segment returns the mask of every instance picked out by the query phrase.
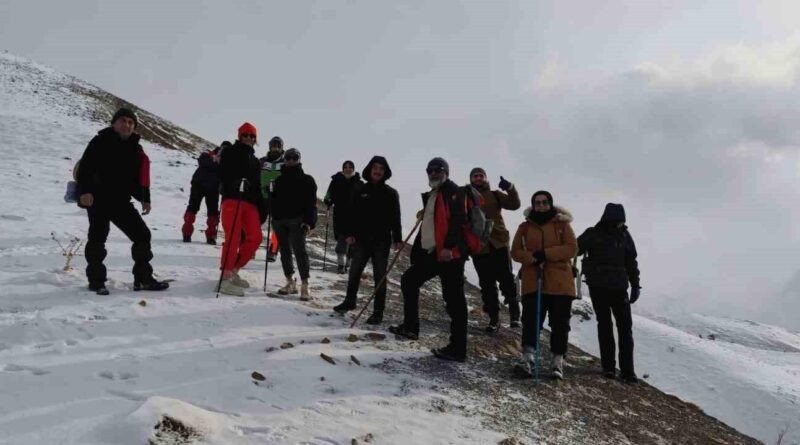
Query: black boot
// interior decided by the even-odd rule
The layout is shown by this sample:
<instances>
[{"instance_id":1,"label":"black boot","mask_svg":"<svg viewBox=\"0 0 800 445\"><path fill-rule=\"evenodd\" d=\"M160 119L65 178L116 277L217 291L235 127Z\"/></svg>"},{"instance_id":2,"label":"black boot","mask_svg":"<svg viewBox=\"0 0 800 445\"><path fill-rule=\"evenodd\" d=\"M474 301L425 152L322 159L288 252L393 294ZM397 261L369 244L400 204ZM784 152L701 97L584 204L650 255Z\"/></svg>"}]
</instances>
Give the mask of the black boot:
<instances>
[{"instance_id":1,"label":"black boot","mask_svg":"<svg viewBox=\"0 0 800 445\"><path fill-rule=\"evenodd\" d=\"M151 277L146 279L134 281L134 291L140 291L144 290L149 291L160 291L165 290L169 288L169 283L165 281L158 281Z\"/></svg>"},{"instance_id":2,"label":"black boot","mask_svg":"<svg viewBox=\"0 0 800 445\"><path fill-rule=\"evenodd\" d=\"M339 264L337 267L337 274L344 274L345 272L345 268L344 264Z\"/></svg>"},{"instance_id":3,"label":"black boot","mask_svg":"<svg viewBox=\"0 0 800 445\"><path fill-rule=\"evenodd\" d=\"M508 303L509 308L510 328L518 328L521 326L520 319L520 308L519 303L516 299Z\"/></svg>"},{"instance_id":4,"label":"black boot","mask_svg":"<svg viewBox=\"0 0 800 445\"><path fill-rule=\"evenodd\" d=\"M355 302L350 301L346 299L344 301L338 305L333 307L333 310L338 313L343 314L347 313L348 311L356 309L356 305Z\"/></svg>"},{"instance_id":5,"label":"black boot","mask_svg":"<svg viewBox=\"0 0 800 445\"><path fill-rule=\"evenodd\" d=\"M432 349L432 353L438 358L445 360L460 362L466 362L466 355L462 353L456 351L452 345L448 345L442 348Z\"/></svg>"},{"instance_id":6,"label":"black boot","mask_svg":"<svg viewBox=\"0 0 800 445\"><path fill-rule=\"evenodd\" d=\"M183 242L186 243L190 243L191 241L191 236L183 236Z\"/></svg>"},{"instance_id":7,"label":"black boot","mask_svg":"<svg viewBox=\"0 0 800 445\"><path fill-rule=\"evenodd\" d=\"M89 290L94 292L98 295L104 295L102 296L108 295L110 294L109 290L106 288L104 284L94 285L90 284L88 288Z\"/></svg>"},{"instance_id":8,"label":"black boot","mask_svg":"<svg viewBox=\"0 0 800 445\"><path fill-rule=\"evenodd\" d=\"M374 311L367 320L366 323L372 325L377 325L381 323L382 323L383 317L383 312L381 311Z\"/></svg>"},{"instance_id":9,"label":"black boot","mask_svg":"<svg viewBox=\"0 0 800 445\"><path fill-rule=\"evenodd\" d=\"M207 239L206 243L210 245L216 245L216 240L213 238L207 238Z\"/></svg>"},{"instance_id":10,"label":"black boot","mask_svg":"<svg viewBox=\"0 0 800 445\"><path fill-rule=\"evenodd\" d=\"M496 312L495 314L490 314L490 320L489 324L485 329L486 332L491 334L494 333L498 332L499 328L499 316Z\"/></svg>"},{"instance_id":11,"label":"black boot","mask_svg":"<svg viewBox=\"0 0 800 445\"><path fill-rule=\"evenodd\" d=\"M407 330L403 324L395 326L391 326L387 329L392 333L396 335L396 336L411 340L418 340L419 336L418 332Z\"/></svg>"}]
</instances>

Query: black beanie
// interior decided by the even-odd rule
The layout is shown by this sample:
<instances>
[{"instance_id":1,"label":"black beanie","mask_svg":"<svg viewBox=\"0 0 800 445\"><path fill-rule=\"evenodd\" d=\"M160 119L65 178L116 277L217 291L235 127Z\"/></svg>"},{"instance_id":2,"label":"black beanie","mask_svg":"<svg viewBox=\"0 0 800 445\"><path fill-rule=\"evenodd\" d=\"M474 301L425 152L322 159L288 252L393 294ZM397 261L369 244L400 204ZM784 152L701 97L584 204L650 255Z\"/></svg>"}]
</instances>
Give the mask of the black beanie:
<instances>
[{"instance_id":1,"label":"black beanie","mask_svg":"<svg viewBox=\"0 0 800 445\"><path fill-rule=\"evenodd\" d=\"M269 140L268 148L277 147L283 149L284 145L283 140L278 136L276 136Z\"/></svg>"},{"instance_id":2,"label":"black beanie","mask_svg":"<svg viewBox=\"0 0 800 445\"><path fill-rule=\"evenodd\" d=\"M470 179L474 174L478 173L482 173L485 176L487 176L486 171L482 168L480 167L476 167L472 169L470 173Z\"/></svg>"},{"instance_id":3,"label":"black beanie","mask_svg":"<svg viewBox=\"0 0 800 445\"><path fill-rule=\"evenodd\" d=\"M119 118L124 117L131 118L134 122L137 127L138 125L138 119L134 111L126 107L122 107L115 112L112 118L111 122L112 126Z\"/></svg>"},{"instance_id":4,"label":"black beanie","mask_svg":"<svg viewBox=\"0 0 800 445\"><path fill-rule=\"evenodd\" d=\"M531 198L531 206L535 208L534 201L536 196L541 195L545 195L547 198L550 204L551 208L554 207L554 202L552 194L547 191L541 190L534 193Z\"/></svg>"},{"instance_id":5,"label":"black beanie","mask_svg":"<svg viewBox=\"0 0 800 445\"><path fill-rule=\"evenodd\" d=\"M344 168L348 165L350 165L354 170L355 168L353 161L349 160L347 160L342 164L342 168Z\"/></svg>"},{"instance_id":6,"label":"black beanie","mask_svg":"<svg viewBox=\"0 0 800 445\"><path fill-rule=\"evenodd\" d=\"M427 169L434 168L442 168L449 177L449 164L442 157L436 157L432 159L428 162Z\"/></svg>"},{"instance_id":7,"label":"black beanie","mask_svg":"<svg viewBox=\"0 0 800 445\"><path fill-rule=\"evenodd\" d=\"M284 159L294 156L298 156L297 157L299 161L301 159L301 155L300 151L296 148L293 147L289 149L284 153Z\"/></svg>"}]
</instances>

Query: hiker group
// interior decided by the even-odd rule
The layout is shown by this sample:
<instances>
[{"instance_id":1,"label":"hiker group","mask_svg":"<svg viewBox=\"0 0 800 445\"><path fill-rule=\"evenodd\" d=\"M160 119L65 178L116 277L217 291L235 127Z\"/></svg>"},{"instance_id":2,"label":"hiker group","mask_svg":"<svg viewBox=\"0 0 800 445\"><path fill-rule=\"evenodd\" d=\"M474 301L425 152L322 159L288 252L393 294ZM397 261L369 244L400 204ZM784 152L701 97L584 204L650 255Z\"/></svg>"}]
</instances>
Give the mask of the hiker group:
<instances>
[{"instance_id":1,"label":"hiker group","mask_svg":"<svg viewBox=\"0 0 800 445\"><path fill-rule=\"evenodd\" d=\"M540 330L546 318L550 328L551 371L554 377L563 379L573 301L578 297L582 274L586 279L597 320L603 374L611 379L617 377L612 315L617 325L620 377L625 382L637 382L634 370L631 307L641 294L635 244L625 225L625 209L619 204L607 204L600 221L577 238L571 225L572 215L545 190L535 192L512 239L501 211L517 211L523 206L517 187L500 175L496 190L490 186L490 177L482 167L471 169L468 185L460 186L451 179L448 161L436 156L426 166L427 181L413 230L403 239L399 193L387 183L393 175L386 157L374 156L358 174L354 161L344 161L339 172L333 175L323 201L332 217L337 273L348 275L345 299L332 310L343 314L356 309L363 270L371 261L375 287L368 324L383 324L386 301L387 276L410 237L416 233L410 252L410 264L399 281L403 300L403 322L387 328L399 338L417 340L420 334L420 288L438 276L446 310L451 320L449 344L431 351L439 358L463 362L467 358L468 310L464 288L465 263L471 258L478 277L487 333L492 334L501 329L500 314L507 306L510 329L521 328L522 358L519 369L538 376ZM191 242L202 200L206 207L205 242L216 245L218 223L225 232L220 261L220 278L215 290L224 295L243 296L250 285L238 273L254 258L266 235L265 292L268 266L279 255L285 283L276 293L311 301L309 257L305 239L317 224L317 184L303 169L299 149L284 150L284 141L278 135L269 140L269 151L260 159L256 156L257 128L248 122L239 127L236 140L199 155L181 230L183 242ZM134 290L165 290L170 284L153 278L150 232L130 198L141 201L144 216L150 212L149 163L135 132L138 121L134 112L124 108L115 113L110 126L93 138L76 168L78 203L89 212L89 233L86 252L89 289L107 296L104 261L110 222L132 240ZM580 274L576 265L579 254L583 256ZM515 278L512 261L521 265ZM295 262L300 279L299 288L295 275Z\"/></svg>"}]
</instances>

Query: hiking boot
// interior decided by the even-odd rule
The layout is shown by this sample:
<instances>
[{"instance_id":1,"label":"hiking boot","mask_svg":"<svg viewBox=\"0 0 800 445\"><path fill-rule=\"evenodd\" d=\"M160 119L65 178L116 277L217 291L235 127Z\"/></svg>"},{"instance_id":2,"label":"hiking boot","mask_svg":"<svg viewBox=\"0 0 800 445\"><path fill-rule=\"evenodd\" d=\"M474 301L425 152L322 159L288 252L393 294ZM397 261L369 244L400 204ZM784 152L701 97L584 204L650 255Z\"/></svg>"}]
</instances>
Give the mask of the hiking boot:
<instances>
[{"instance_id":1,"label":"hiking boot","mask_svg":"<svg viewBox=\"0 0 800 445\"><path fill-rule=\"evenodd\" d=\"M440 348L432 349L432 353L438 358L445 360L460 362L466 362L466 354L455 351L457 350L449 343L446 347Z\"/></svg>"},{"instance_id":2,"label":"hiking boot","mask_svg":"<svg viewBox=\"0 0 800 445\"><path fill-rule=\"evenodd\" d=\"M345 272L345 265L343 264L339 264L337 267L337 274L344 274Z\"/></svg>"},{"instance_id":3,"label":"hiking boot","mask_svg":"<svg viewBox=\"0 0 800 445\"><path fill-rule=\"evenodd\" d=\"M508 303L509 307L509 311L510 327L517 328L521 326L520 321L520 313L519 302L517 300Z\"/></svg>"},{"instance_id":4,"label":"hiking boot","mask_svg":"<svg viewBox=\"0 0 800 445\"><path fill-rule=\"evenodd\" d=\"M191 241L191 236L183 236L183 242L186 243L190 243Z\"/></svg>"},{"instance_id":5,"label":"hiking boot","mask_svg":"<svg viewBox=\"0 0 800 445\"><path fill-rule=\"evenodd\" d=\"M367 324L373 325L377 325L382 323L383 317L383 312L381 311L374 311L366 321Z\"/></svg>"},{"instance_id":6,"label":"hiking boot","mask_svg":"<svg viewBox=\"0 0 800 445\"><path fill-rule=\"evenodd\" d=\"M621 374L620 376L620 380L625 383L628 384L637 384L640 382L639 381L638 377L634 374Z\"/></svg>"},{"instance_id":7,"label":"hiking boot","mask_svg":"<svg viewBox=\"0 0 800 445\"><path fill-rule=\"evenodd\" d=\"M243 279L239 276L238 271L234 272L232 272L229 279L233 284L241 288L245 289L250 287L250 286L249 282Z\"/></svg>"},{"instance_id":8,"label":"hiking boot","mask_svg":"<svg viewBox=\"0 0 800 445\"><path fill-rule=\"evenodd\" d=\"M309 286L308 281L304 281L301 283L300 296L300 300L303 301L311 301L311 297L309 293Z\"/></svg>"},{"instance_id":9,"label":"hiking boot","mask_svg":"<svg viewBox=\"0 0 800 445\"><path fill-rule=\"evenodd\" d=\"M213 238L207 238L206 243L210 245L216 245L216 240Z\"/></svg>"},{"instance_id":10,"label":"hiking boot","mask_svg":"<svg viewBox=\"0 0 800 445\"><path fill-rule=\"evenodd\" d=\"M519 320L514 320L512 319L509 324L509 327L512 328L520 328L521 326L521 324Z\"/></svg>"},{"instance_id":11,"label":"hiking boot","mask_svg":"<svg viewBox=\"0 0 800 445\"><path fill-rule=\"evenodd\" d=\"M410 331L402 324L395 326L391 326L387 329L392 333L396 335L396 336L411 340L418 340L419 336L418 332Z\"/></svg>"},{"instance_id":12,"label":"hiking boot","mask_svg":"<svg viewBox=\"0 0 800 445\"><path fill-rule=\"evenodd\" d=\"M356 309L356 305L355 302L348 301L346 298L343 302L338 305L333 307L333 310L338 313L343 314L347 313L348 311Z\"/></svg>"},{"instance_id":13,"label":"hiking boot","mask_svg":"<svg viewBox=\"0 0 800 445\"><path fill-rule=\"evenodd\" d=\"M269 262L271 263L276 261L276 257L278 257L274 254L273 254L270 252L267 257L267 262Z\"/></svg>"},{"instance_id":14,"label":"hiking boot","mask_svg":"<svg viewBox=\"0 0 800 445\"><path fill-rule=\"evenodd\" d=\"M286 277L286 284L278 290L278 294L283 295L296 294L297 292L296 280L292 277Z\"/></svg>"},{"instance_id":15,"label":"hiking boot","mask_svg":"<svg viewBox=\"0 0 800 445\"><path fill-rule=\"evenodd\" d=\"M552 366L552 371L555 378L561 380L564 378L563 365L563 355L553 355Z\"/></svg>"},{"instance_id":16,"label":"hiking boot","mask_svg":"<svg viewBox=\"0 0 800 445\"><path fill-rule=\"evenodd\" d=\"M88 288L89 290L94 292L98 295L103 295L101 296L109 295L110 293L108 289L106 288L104 284L94 285L90 284Z\"/></svg>"},{"instance_id":17,"label":"hiking boot","mask_svg":"<svg viewBox=\"0 0 800 445\"><path fill-rule=\"evenodd\" d=\"M492 334L498 332L499 328L499 318L497 314L492 314L494 315L490 315L490 320L489 325L485 328L485 332Z\"/></svg>"},{"instance_id":18,"label":"hiking boot","mask_svg":"<svg viewBox=\"0 0 800 445\"><path fill-rule=\"evenodd\" d=\"M228 295L242 297L244 296L244 289L236 285L233 280L229 279L224 279L221 283L218 291L223 294Z\"/></svg>"},{"instance_id":19,"label":"hiking boot","mask_svg":"<svg viewBox=\"0 0 800 445\"><path fill-rule=\"evenodd\" d=\"M602 374L605 378L611 379L615 379L616 377L616 371L614 370L604 370L603 369Z\"/></svg>"},{"instance_id":20,"label":"hiking boot","mask_svg":"<svg viewBox=\"0 0 800 445\"><path fill-rule=\"evenodd\" d=\"M161 291L165 290L169 288L169 283L165 281L158 281L152 277L142 280L135 280L133 290L136 291Z\"/></svg>"}]
</instances>

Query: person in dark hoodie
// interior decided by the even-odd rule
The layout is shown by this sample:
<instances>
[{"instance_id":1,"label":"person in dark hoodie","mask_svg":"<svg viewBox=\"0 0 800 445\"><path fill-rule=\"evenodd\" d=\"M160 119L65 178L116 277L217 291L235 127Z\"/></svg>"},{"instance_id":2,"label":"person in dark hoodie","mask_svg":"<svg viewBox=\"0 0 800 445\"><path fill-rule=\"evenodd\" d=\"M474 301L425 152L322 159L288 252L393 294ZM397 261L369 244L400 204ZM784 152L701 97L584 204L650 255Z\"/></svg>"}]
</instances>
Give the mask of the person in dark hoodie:
<instances>
[{"instance_id":1,"label":"person in dark hoodie","mask_svg":"<svg viewBox=\"0 0 800 445\"><path fill-rule=\"evenodd\" d=\"M261 180L262 194L266 201L267 209L270 207L270 186L280 175L282 167L284 163L284 144L283 139L279 136L275 136L269 140L267 156L260 158L261 166ZM273 228L267 235L268 239L267 262L274 262L278 251L278 244L276 235Z\"/></svg>"},{"instance_id":2,"label":"person in dark hoodie","mask_svg":"<svg viewBox=\"0 0 800 445\"><path fill-rule=\"evenodd\" d=\"M635 244L625 224L626 220L624 207L620 204L608 203L599 222L578 237L579 255L587 254L582 263L582 269L589 287L591 300L597 319L598 336L603 374L609 378L616 378L615 349L612 315L616 321L619 345L620 378L625 382L634 383L638 382L634 369L631 305L637 301L640 295L640 275ZM627 294L630 283L630 295Z\"/></svg>"},{"instance_id":3,"label":"person in dark hoodie","mask_svg":"<svg viewBox=\"0 0 800 445\"><path fill-rule=\"evenodd\" d=\"M380 324L383 319L386 296L386 283L383 278L387 270L389 255L392 246L397 252L403 245L399 197L397 191L385 183L391 178L392 172L386 159L381 156L374 156L363 170L363 176L367 182L357 187L352 195L352 203L347 207L351 210L343 214L344 222L342 229L347 243L353 249L353 264L350 270L345 300L333 309L341 314L356 308L358 290L362 273L368 261L372 261L375 285L381 284L375 293L373 312L366 322L370 324Z\"/></svg>"},{"instance_id":4,"label":"person in dark hoodie","mask_svg":"<svg viewBox=\"0 0 800 445\"><path fill-rule=\"evenodd\" d=\"M390 327L389 331L400 337L416 340L419 335L419 295L421 286L434 277L439 277L447 313L451 319L449 344L444 347L433 349L433 355L442 359L462 362L466 360L468 315L464 289L464 266L468 253L464 232L466 220L464 190L449 179L449 165L444 159L436 157L429 161L426 169L430 191L422 195L423 209L418 214L421 223L411 251L411 267L404 272L401 279L401 289L404 301L404 319L402 324Z\"/></svg>"},{"instance_id":5,"label":"person in dark hoodie","mask_svg":"<svg viewBox=\"0 0 800 445\"><path fill-rule=\"evenodd\" d=\"M522 366L529 369L534 362L534 353L539 346L539 339L535 333L540 331L545 318L549 317L549 325L551 329L550 348L552 355L552 371L555 378L564 379L564 369L563 365L568 346L572 302L576 296L576 288L570 263L577 250L577 244L571 224L572 216L567 210L554 204L553 196L548 191L538 191L531 197L531 207L525 211L526 220L519 225L511 246L512 259L522 264L520 271L521 281L522 318L523 330L522 334L523 360ZM542 276L540 311L537 307L538 279ZM537 321L537 310L540 316Z\"/></svg>"},{"instance_id":6,"label":"person in dark hoodie","mask_svg":"<svg viewBox=\"0 0 800 445\"><path fill-rule=\"evenodd\" d=\"M260 164L255 155L254 146L257 140L257 128L247 121L239 127L237 142L222 151L220 159L220 176L222 199L222 224L225 235L225 241L221 250L221 266L223 279L218 291L224 294L243 297L245 288L250 284L239 276L239 272L254 256L262 240L260 225L266 219L265 204L261 194L260 177Z\"/></svg>"},{"instance_id":7,"label":"person in dark hoodie","mask_svg":"<svg viewBox=\"0 0 800 445\"><path fill-rule=\"evenodd\" d=\"M282 266L287 283L277 292L282 295L295 294L297 290L292 255L296 259L301 281L300 298L303 302L310 300L309 285L310 270L308 254L306 250L306 236L315 226L317 217L316 198L317 187L313 178L303 171L300 150L291 148L284 153L284 164L278 177L274 180L270 206L274 229L277 235Z\"/></svg>"},{"instance_id":8,"label":"person in dark hoodie","mask_svg":"<svg viewBox=\"0 0 800 445\"><path fill-rule=\"evenodd\" d=\"M160 291L169 288L168 282L158 281L153 277L151 241L151 232L131 202L131 197L142 203L142 215L148 215L151 210L149 183L149 160L140 143L140 135L134 132L138 123L137 117L131 109L121 108L113 116L110 126L100 131L89 143L79 162L77 176L78 187L80 191L79 206L87 209L89 224L85 253L87 262L86 273L89 283L89 289L100 295L109 295L106 285L107 272L103 262L107 254L105 243L112 223L126 235L133 243L131 250L133 260L134 290Z\"/></svg>"},{"instance_id":9,"label":"person in dark hoodie","mask_svg":"<svg viewBox=\"0 0 800 445\"><path fill-rule=\"evenodd\" d=\"M332 178L323 201L328 208L333 208L333 231L336 242L335 251L337 255L337 273L342 274L347 272L352 259L352 250L346 241L347 237L344 230L345 219L352 210L350 206L354 191L363 184L359 175L355 170L354 162L348 160L343 163L341 172L337 172Z\"/></svg>"},{"instance_id":10,"label":"person in dark hoodie","mask_svg":"<svg viewBox=\"0 0 800 445\"><path fill-rule=\"evenodd\" d=\"M521 205L519 195L514 185L501 176L498 186L500 190L491 190L485 169L477 167L470 172L470 186L477 190L483 199L482 209L487 218L493 222L489 241L483 249L476 254L472 255L473 264L478 275L484 312L488 313L490 320L486 330L490 333L496 332L499 328L499 314L498 285L504 297L505 302L509 307L510 327L519 327L520 321L520 311L516 285L512 269L509 247L510 236L501 213L502 209L511 210L518 210Z\"/></svg>"},{"instance_id":11,"label":"person in dark hoodie","mask_svg":"<svg viewBox=\"0 0 800 445\"><path fill-rule=\"evenodd\" d=\"M182 227L183 242L190 242L194 229L193 225L200 207L201 201L205 199L207 214L205 235L207 244L216 244L217 228L219 221L219 159L221 150L232 145L229 141L224 141L221 146L202 153L198 158L198 167L193 175L191 182L189 202L184 217L184 223Z\"/></svg>"}]
</instances>

